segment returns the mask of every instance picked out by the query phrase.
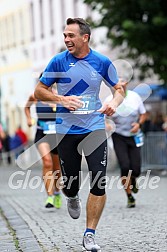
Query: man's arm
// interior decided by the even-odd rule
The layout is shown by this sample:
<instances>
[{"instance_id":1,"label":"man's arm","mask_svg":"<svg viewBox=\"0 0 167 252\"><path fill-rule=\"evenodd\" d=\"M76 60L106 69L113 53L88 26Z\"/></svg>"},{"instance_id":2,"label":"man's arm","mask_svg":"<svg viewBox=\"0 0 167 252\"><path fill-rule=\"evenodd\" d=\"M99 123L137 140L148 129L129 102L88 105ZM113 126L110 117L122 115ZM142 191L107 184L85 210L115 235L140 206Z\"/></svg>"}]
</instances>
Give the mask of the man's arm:
<instances>
[{"instance_id":1,"label":"man's arm","mask_svg":"<svg viewBox=\"0 0 167 252\"><path fill-rule=\"evenodd\" d=\"M30 109L33 104L37 102L37 101L34 96L33 94L31 95L30 95L28 99L24 108L25 116L26 114L27 124L30 128L33 124L31 116L31 112Z\"/></svg>"},{"instance_id":2,"label":"man's arm","mask_svg":"<svg viewBox=\"0 0 167 252\"><path fill-rule=\"evenodd\" d=\"M115 113L117 107L123 102L125 95L125 91L123 87L123 86L127 84L126 83L120 80L114 87L115 90L114 95L112 99L112 100L105 102L102 106L98 111L99 112L100 112L107 115L108 116L110 116Z\"/></svg>"},{"instance_id":3,"label":"man's arm","mask_svg":"<svg viewBox=\"0 0 167 252\"><path fill-rule=\"evenodd\" d=\"M36 98L40 100L45 102L52 103L60 104L68 109L72 111L74 111L77 109L82 107L83 105L83 104L80 99L83 97L79 96L64 96L56 94L54 94L48 90L50 88L41 82L38 82L37 86L36 86L34 94Z\"/></svg>"},{"instance_id":4,"label":"man's arm","mask_svg":"<svg viewBox=\"0 0 167 252\"><path fill-rule=\"evenodd\" d=\"M57 103L57 104L61 102L61 97L59 95L55 94L55 95L51 92L49 91L49 87L44 84L43 83L39 81L35 89L34 94L35 98L41 101L53 103Z\"/></svg>"}]
</instances>

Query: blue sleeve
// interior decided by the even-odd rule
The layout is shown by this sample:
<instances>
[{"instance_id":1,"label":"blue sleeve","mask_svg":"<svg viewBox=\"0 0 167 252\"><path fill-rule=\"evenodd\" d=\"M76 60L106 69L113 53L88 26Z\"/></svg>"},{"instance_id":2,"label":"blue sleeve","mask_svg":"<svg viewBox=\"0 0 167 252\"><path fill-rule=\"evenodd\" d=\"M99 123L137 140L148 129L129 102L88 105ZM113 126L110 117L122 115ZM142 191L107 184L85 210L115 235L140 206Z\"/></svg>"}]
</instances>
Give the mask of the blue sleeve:
<instances>
[{"instance_id":1,"label":"blue sleeve","mask_svg":"<svg viewBox=\"0 0 167 252\"><path fill-rule=\"evenodd\" d=\"M109 87L111 86L115 86L118 82L118 77L116 69L112 63L108 58L105 62L104 73L103 77L105 82Z\"/></svg>"},{"instance_id":2,"label":"blue sleeve","mask_svg":"<svg viewBox=\"0 0 167 252\"><path fill-rule=\"evenodd\" d=\"M57 67L56 58L54 58L56 57L52 58L47 66L44 71L41 78L40 77L40 81L44 84L49 87L50 86L55 83L57 78L56 77Z\"/></svg>"}]
</instances>

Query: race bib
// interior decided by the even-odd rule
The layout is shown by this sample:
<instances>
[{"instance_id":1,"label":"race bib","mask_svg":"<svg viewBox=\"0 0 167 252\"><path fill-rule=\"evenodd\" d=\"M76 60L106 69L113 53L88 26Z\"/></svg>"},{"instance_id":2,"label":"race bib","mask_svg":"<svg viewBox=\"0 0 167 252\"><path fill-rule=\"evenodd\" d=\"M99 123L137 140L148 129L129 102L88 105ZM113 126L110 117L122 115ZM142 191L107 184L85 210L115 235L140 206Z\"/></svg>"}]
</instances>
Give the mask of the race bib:
<instances>
[{"instance_id":1,"label":"race bib","mask_svg":"<svg viewBox=\"0 0 167 252\"><path fill-rule=\"evenodd\" d=\"M70 111L71 113L76 114L89 114L95 111L96 105L96 96L94 95L84 95L81 100L83 102L83 106L74 111Z\"/></svg>"},{"instance_id":2,"label":"race bib","mask_svg":"<svg viewBox=\"0 0 167 252\"><path fill-rule=\"evenodd\" d=\"M43 133L46 134L55 134L56 132L56 125L55 121L48 121L49 122L45 122L43 125Z\"/></svg>"}]
</instances>

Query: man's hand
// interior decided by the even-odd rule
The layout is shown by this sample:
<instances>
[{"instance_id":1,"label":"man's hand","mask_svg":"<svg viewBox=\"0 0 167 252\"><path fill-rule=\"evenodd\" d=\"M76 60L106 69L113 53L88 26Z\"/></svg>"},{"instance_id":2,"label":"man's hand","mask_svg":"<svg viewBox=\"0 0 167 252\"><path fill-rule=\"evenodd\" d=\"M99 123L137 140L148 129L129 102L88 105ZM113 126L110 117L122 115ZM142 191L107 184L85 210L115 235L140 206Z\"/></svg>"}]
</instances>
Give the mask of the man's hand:
<instances>
[{"instance_id":1,"label":"man's hand","mask_svg":"<svg viewBox=\"0 0 167 252\"><path fill-rule=\"evenodd\" d=\"M110 101L112 102L104 103L103 106L98 110L97 111L99 112L108 115L106 116L110 116L114 114L116 110L116 106L117 108L116 104L113 103L115 102Z\"/></svg>"},{"instance_id":2,"label":"man's hand","mask_svg":"<svg viewBox=\"0 0 167 252\"><path fill-rule=\"evenodd\" d=\"M117 106L118 106L114 99L113 100L113 96L111 95L107 97L104 102L102 106L99 110L96 110L99 112L107 115L108 116L112 116L116 111Z\"/></svg>"},{"instance_id":3,"label":"man's hand","mask_svg":"<svg viewBox=\"0 0 167 252\"><path fill-rule=\"evenodd\" d=\"M60 104L66 108L72 111L74 111L79 108L80 108L84 105L82 101L81 102L82 96L66 96L55 94L54 94L48 90L50 88L44 84L43 83L39 81L35 89L34 96L35 94L35 98L43 102L51 103L56 104Z\"/></svg>"},{"instance_id":4,"label":"man's hand","mask_svg":"<svg viewBox=\"0 0 167 252\"><path fill-rule=\"evenodd\" d=\"M140 124L137 122L135 122L131 124L132 127L130 132L133 133L137 133L140 128Z\"/></svg>"},{"instance_id":5,"label":"man's hand","mask_svg":"<svg viewBox=\"0 0 167 252\"><path fill-rule=\"evenodd\" d=\"M125 87L127 83L121 80L119 80L119 81L114 87L115 90L114 97L112 96L108 96L105 101L101 108L97 111L99 112L108 115L106 116L111 116L116 112L116 108L121 104L125 96L125 92L124 85Z\"/></svg>"},{"instance_id":6,"label":"man's hand","mask_svg":"<svg viewBox=\"0 0 167 252\"><path fill-rule=\"evenodd\" d=\"M29 118L28 117L27 122L28 127L30 127L34 124L32 124L32 120L33 119Z\"/></svg>"},{"instance_id":7,"label":"man's hand","mask_svg":"<svg viewBox=\"0 0 167 252\"><path fill-rule=\"evenodd\" d=\"M66 108L72 111L78 110L77 109L82 107L84 105L82 101L81 100L82 96L61 96L61 100L60 104L64 106Z\"/></svg>"}]
</instances>

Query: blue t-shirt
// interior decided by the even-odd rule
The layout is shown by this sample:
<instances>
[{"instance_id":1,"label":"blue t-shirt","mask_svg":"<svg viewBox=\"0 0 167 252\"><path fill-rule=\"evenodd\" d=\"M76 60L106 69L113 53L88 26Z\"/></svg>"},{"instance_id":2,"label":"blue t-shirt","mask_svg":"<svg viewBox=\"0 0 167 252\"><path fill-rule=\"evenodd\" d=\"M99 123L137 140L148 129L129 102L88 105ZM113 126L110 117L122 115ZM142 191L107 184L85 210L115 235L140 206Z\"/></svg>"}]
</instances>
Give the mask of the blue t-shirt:
<instances>
[{"instance_id":1,"label":"blue t-shirt","mask_svg":"<svg viewBox=\"0 0 167 252\"><path fill-rule=\"evenodd\" d=\"M58 54L52 58L45 70L40 80L41 82L49 87L56 82L59 95L75 95L83 97L84 104L83 108L79 110L74 113L72 113L66 108L59 104L57 105L56 116L62 119L62 123L57 125L57 133L68 134L78 134L87 133L99 129L105 129L104 119L104 115L96 111L102 106L101 102L99 98L100 87L103 80L110 87L115 85L118 81L117 74L115 68L112 63L107 57L102 55L91 49L88 55L82 59L74 57L68 50Z\"/></svg>"}]
</instances>

